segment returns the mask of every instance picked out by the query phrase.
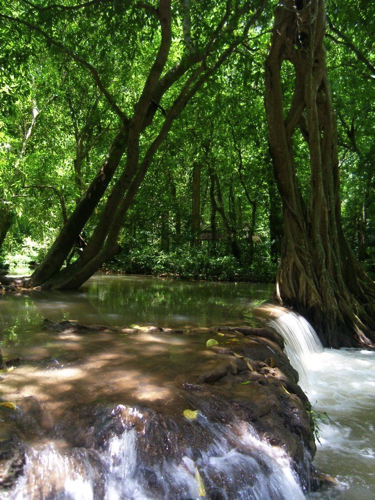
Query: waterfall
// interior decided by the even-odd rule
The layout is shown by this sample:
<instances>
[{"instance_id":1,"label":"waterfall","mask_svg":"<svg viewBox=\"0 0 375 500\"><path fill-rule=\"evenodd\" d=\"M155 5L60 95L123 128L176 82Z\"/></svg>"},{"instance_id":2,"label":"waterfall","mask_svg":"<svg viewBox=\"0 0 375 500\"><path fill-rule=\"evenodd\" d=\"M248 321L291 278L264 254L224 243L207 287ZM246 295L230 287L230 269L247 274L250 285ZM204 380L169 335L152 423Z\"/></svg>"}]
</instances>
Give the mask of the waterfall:
<instances>
[{"instance_id":1,"label":"waterfall","mask_svg":"<svg viewBox=\"0 0 375 500\"><path fill-rule=\"evenodd\" d=\"M373 369L375 362L375 354L374 350L358 349L324 349L311 325L302 317L285 309L269 307L265 310L273 317L268 322L285 340L285 350L292 364L299 374L301 387L305 390L313 406L319 439L315 464L318 469L336 478L336 486L307 496L312 500L329 500L336 498L371 500L375 497L375 441L374 434L375 422L374 417L375 383L373 377Z\"/></svg>"},{"instance_id":2,"label":"waterfall","mask_svg":"<svg viewBox=\"0 0 375 500\"><path fill-rule=\"evenodd\" d=\"M310 377L310 368L314 365L317 356L323 353L324 349L315 331L305 318L292 312L280 308L278 311L278 316L268 321L268 325L275 329L282 337L285 343L285 351L292 365L299 373L301 387L307 392L311 386Z\"/></svg>"},{"instance_id":3,"label":"waterfall","mask_svg":"<svg viewBox=\"0 0 375 500\"><path fill-rule=\"evenodd\" d=\"M116 419L119 415L124 428L122 433L110 437L101 451L76 448L70 449L51 443L27 451L26 472L19 480L16 489L5 494L4 499L19 500L53 499L68 500L175 500L210 499L233 500L304 500L304 495L289 457L282 448L272 446L260 438L249 424L242 421L229 425L209 421L205 416L200 414L194 422L188 423L192 433L199 431L209 442L203 442L200 450L192 449L188 446L181 447L180 438L174 441L170 435L171 425L165 420L152 421L156 415L144 410L119 405L113 412ZM182 432L174 422L172 426L175 432ZM159 431L154 434L153 425Z\"/></svg>"}]
</instances>

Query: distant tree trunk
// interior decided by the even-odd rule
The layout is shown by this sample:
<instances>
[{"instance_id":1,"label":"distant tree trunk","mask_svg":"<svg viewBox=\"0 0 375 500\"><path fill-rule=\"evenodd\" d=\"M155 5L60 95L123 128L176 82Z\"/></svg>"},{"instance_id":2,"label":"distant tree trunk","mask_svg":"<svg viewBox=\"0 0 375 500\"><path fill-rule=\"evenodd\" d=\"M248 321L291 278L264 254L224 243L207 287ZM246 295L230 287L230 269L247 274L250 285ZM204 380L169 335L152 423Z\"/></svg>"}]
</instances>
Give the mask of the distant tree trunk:
<instances>
[{"instance_id":1,"label":"distant tree trunk","mask_svg":"<svg viewBox=\"0 0 375 500\"><path fill-rule=\"evenodd\" d=\"M3 204L1 205L0 206L0 250L2 246L13 221L13 213L8 207Z\"/></svg>"},{"instance_id":2,"label":"distant tree trunk","mask_svg":"<svg viewBox=\"0 0 375 500\"><path fill-rule=\"evenodd\" d=\"M373 283L359 265L344 236L341 223L336 125L327 73L325 51L323 44L326 23L324 0L285 0L276 7L274 27L270 51L266 61L266 108L269 132L270 151L283 204L284 235L281 259L277 279L277 294L284 303L293 307L307 317L317 331L324 344L334 347L355 345L359 343L370 345L375 339L375 291ZM297 181L293 150L292 137L296 127L300 128L309 148L310 156L311 184L308 204L302 197ZM291 61L295 70L294 95L288 112L284 115L281 75L283 61Z\"/></svg>"},{"instance_id":3,"label":"distant tree trunk","mask_svg":"<svg viewBox=\"0 0 375 500\"><path fill-rule=\"evenodd\" d=\"M199 237L200 231L200 218L201 188L201 166L198 162L194 163L193 171L192 194L192 218L191 229L192 233L191 246L194 247L198 246L200 243Z\"/></svg>"},{"instance_id":4,"label":"distant tree trunk","mask_svg":"<svg viewBox=\"0 0 375 500\"><path fill-rule=\"evenodd\" d=\"M181 211L180 206L178 201L176 185L172 173L168 169L167 174L169 181L170 189L172 200L172 206L174 211L175 219L175 236L174 240L177 246L180 242L181 238Z\"/></svg>"},{"instance_id":5,"label":"distant tree trunk","mask_svg":"<svg viewBox=\"0 0 375 500\"><path fill-rule=\"evenodd\" d=\"M215 181L213 176L210 171L210 191L211 213L210 221L211 231L211 250L212 254L216 254L217 233L216 216L217 212L217 208L215 198Z\"/></svg>"},{"instance_id":6,"label":"distant tree trunk","mask_svg":"<svg viewBox=\"0 0 375 500\"><path fill-rule=\"evenodd\" d=\"M228 217L225 210L221 188L218 176L217 176L216 172L213 172L212 175L214 179L216 187L217 203L215 198L215 203L216 209L219 213L221 217L224 227L227 236L229 240L231 252L234 257L239 261L241 261L241 249L238 243L237 238L236 228L232 226Z\"/></svg>"},{"instance_id":7,"label":"distant tree trunk","mask_svg":"<svg viewBox=\"0 0 375 500\"><path fill-rule=\"evenodd\" d=\"M169 211L166 212L162 214L161 227L161 248L163 251L168 253L170 250L169 226Z\"/></svg>"}]
</instances>

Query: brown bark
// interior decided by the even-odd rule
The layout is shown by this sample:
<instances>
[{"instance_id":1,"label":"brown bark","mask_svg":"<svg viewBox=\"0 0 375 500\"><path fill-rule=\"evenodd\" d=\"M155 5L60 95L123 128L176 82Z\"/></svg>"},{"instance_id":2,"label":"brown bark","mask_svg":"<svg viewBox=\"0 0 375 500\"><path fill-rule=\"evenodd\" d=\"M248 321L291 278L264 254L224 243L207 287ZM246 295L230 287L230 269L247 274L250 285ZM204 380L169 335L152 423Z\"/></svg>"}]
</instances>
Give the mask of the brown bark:
<instances>
[{"instance_id":1,"label":"brown bark","mask_svg":"<svg viewBox=\"0 0 375 500\"><path fill-rule=\"evenodd\" d=\"M210 221L211 229L211 250L214 255L216 251L217 233L217 228L216 221L217 207L215 197L215 180L210 169L210 191L211 213Z\"/></svg>"},{"instance_id":2,"label":"brown bark","mask_svg":"<svg viewBox=\"0 0 375 500\"><path fill-rule=\"evenodd\" d=\"M266 109L268 122L270 150L280 193L283 201L284 235L281 259L277 279L277 294L283 302L296 308L309 319L325 344L334 347L342 345L369 344L375 340L375 292L373 284L359 265L350 249L344 236L341 224L336 126L328 78L323 40L325 32L325 0L298 1L286 0L276 8L271 48L266 61ZM301 128L310 152L311 183L308 204L304 201L298 186L293 151L293 134L297 126ZM292 102L284 121L283 97L281 83L282 61L291 61L295 70L295 84Z\"/></svg>"},{"instance_id":3,"label":"brown bark","mask_svg":"<svg viewBox=\"0 0 375 500\"><path fill-rule=\"evenodd\" d=\"M14 216L10 209L6 206L4 204L0 205L0 250L2 246L9 230L12 224Z\"/></svg>"},{"instance_id":4,"label":"brown bark","mask_svg":"<svg viewBox=\"0 0 375 500\"><path fill-rule=\"evenodd\" d=\"M196 162L193 167L192 197L192 214L191 229L192 235L191 242L191 246L194 247L198 246L200 242L199 238L200 228L200 214L201 192L200 194L201 186L201 167L200 163Z\"/></svg>"},{"instance_id":5,"label":"brown bark","mask_svg":"<svg viewBox=\"0 0 375 500\"><path fill-rule=\"evenodd\" d=\"M221 188L218 176L215 171L212 174L215 184L216 188L217 202L215 197L215 203L216 209L219 213L221 217L226 234L229 240L230 247L232 255L238 260L241 261L241 250L237 240L237 234L236 229L231 223L227 215L225 210Z\"/></svg>"}]
</instances>

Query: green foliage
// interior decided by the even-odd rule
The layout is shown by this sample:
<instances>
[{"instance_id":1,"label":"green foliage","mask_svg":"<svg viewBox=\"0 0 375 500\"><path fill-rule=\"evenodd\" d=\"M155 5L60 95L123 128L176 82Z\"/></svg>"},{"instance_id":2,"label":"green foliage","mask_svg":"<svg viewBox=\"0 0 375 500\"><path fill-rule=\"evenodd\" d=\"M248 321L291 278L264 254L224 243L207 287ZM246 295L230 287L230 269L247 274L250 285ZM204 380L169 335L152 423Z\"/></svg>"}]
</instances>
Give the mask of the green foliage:
<instances>
[{"instance_id":1,"label":"green foliage","mask_svg":"<svg viewBox=\"0 0 375 500\"><path fill-rule=\"evenodd\" d=\"M333 423L327 412L319 412L309 403L306 407L306 411L310 418L311 423L312 427L312 433L316 441L321 445L320 439L321 427L319 427L323 424Z\"/></svg>"},{"instance_id":2,"label":"green foliage","mask_svg":"<svg viewBox=\"0 0 375 500\"><path fill-rule=\"evenodd\" d=\"M275 278L275 265L265 261L264 266L254 265L251 269L241 265L234 257L229 255L214 256L206 249L184 247L168 253L151 247L143 249L134 250L127 253L123 252L105 265L104 269L134 274L150 274L160 276L168 276L183 279L200 279L222 281L236 281L273 282Z\"/></svg>"},{"instance_id":3,"label":"green foliage","mask_svg":"<svg viewBox=\"0 0 375 500\"><path fill-rule=\"evenodd\" d=\"M124 112L131 117L160 44L160 28L156 15L136 2L100 2L83 9L69 9L76 4L69 0L61 0L59 9L53 6L56 2L28 2L0 0L0 13L13 19L0 19L0 200L13 215L13 222L3 246L1 257L13 266L43 257L64 224L64 205L68 217L72 213L106 156L118 128L118 117L93 80L91 72L73 56L78 56L95 68L104 86ZM269 158L264 103L264 61L267 54L273 7L269 2L263 16L229 58L194 97L172 129L156 156L125 220L120 238L123 253L107 266L128 272L165 274L182 278L272 281L275 275L281 236L281 205L275 190L272 166ZM374 64L372 46L374 17L368 1L352 0L342 5L334 0L328 0L327 5L330 23L327 40L331 84L338 124L343 220L352 247L361 257L369 271L374 270L375 254L374 145L374 92L373 77L363 59L347 43L347 39ZM225 11L227 1L205 2L204 16L199 2L192 2L190 9L190 34L183 33L183 8L180 2L172 3L172 48L163 76L179 61L182 65L195 50L198 55L207 43ZM151 126L141 135L139 148L143 155L157 134L166 112L187 79L199 66L195 64L162 98ZM308 196L310 181L307 148L301 133L293 136L297 175L303 197ZM200 245L192 248L192 187L193 167L198 164L200 168ZM225 38L213 42L216 52L209 53L205 65L209 66L239 33L229 28ZM212 175L216 175L215 196L220 210L215 215L217 241L204 240L202 235L212 233L213 204L210 194ZM292 66L284 63L283 86L285 98L291 100L293 75ZM86 226L84 237L89 239L102 209L100 205ZM63 45L65 50L47 40L48 36ZM239 256L233 251L233 239L237 244ZM333 29L344 32L345 40ZM247 1L235 2L243 7ZM37 26L36 30L21 22ZM157 8L157 1L148 4Z\"/></svg>"}]
</instances>

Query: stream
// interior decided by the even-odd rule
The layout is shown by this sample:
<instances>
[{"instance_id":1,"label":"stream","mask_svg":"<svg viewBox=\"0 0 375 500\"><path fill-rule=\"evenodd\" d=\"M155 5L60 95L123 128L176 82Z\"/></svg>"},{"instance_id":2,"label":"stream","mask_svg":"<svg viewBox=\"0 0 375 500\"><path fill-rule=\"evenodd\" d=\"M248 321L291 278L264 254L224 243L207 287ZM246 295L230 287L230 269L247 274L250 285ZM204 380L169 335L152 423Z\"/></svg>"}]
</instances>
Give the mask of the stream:
<instances>
[{"instance_id":1,"label":"stream","mask_svg":"<svg viewBox=\"0 0 375 500\"><path fill-rule=\"evenodd\" d=\"M175 498L188 499L201 497L200 474L218 490L210 498L225 498L218 485L221 474L232 475L238 499L302 499L303 495L283 453L262 442L251 428L229 429L219 423L211 424L201 415L198 420L199 430L208 442L196 463L187 455L178 462L168 462L159 471L151 459L152 452L144 442L145 461L151 461L141 474L137 471L136 431L141 435L145 414L139 410L146 401L149 414L159 411L182 413L186 406L170 383L181 368L193 372L196 365L206 362L205 337L201 340L172 335L168 341L160 334L143 331L134 339L125 331L119 337L103 330L93 338L71 334L56 335L42 328L44 318L54 321L72 320L91 325L187 328L245 324L253 319L254 309L271 297L273 286L242 283L181 282L138 276L112 276L96 275L77 292L36 291L25 294L7 294L0 298L1 349L7 359L21 357L29 360L27 367L20 366L10 373L8 385L3 385L2 397L10 399L14 394L37 399L43 407L35 410L35 422L30 423L30 442L35 441L27 456L27 476L20 480L16 491L3 497L18 500L31 498L60 499L138 499ZM375 353L364 350L324 350L318 345L295 345L289 340L291 362L300 373L301 385L314 407L320 442L315 462L319 470L336 478L336 486L307 495L312 499L356 499L369 500L375 498L375 384L372 371ZM277 318L272 325L282 333L298 332L297 337L304 340L310 327L289 313ZM96 413L95 418L102 422L102 427L81 435L74 425L76 408L80 407L78 419L90 430L89 406L94 403L100 408L112 405L111 415ZM104 439L106 443L100 459L81 445L85 440L99 445ZM54 425L56 435L56 421L59 439L43 439L45 430ZM168 429L169 421L164 420L157 425ZM252 450L245 456L237 451L243 448ZM98 477L96 472L104 462L106 467ZM126 408L118 403L121 398L126 399ZM176 450L171 443L171 455L178 454ZM126 374L123 369L124 359L127 364ZM45 421L46 413L53 422ZM122 429L116 435L116 426ZM160 485L158 476L164 479Z\"/></svg>"}]
</instances>

